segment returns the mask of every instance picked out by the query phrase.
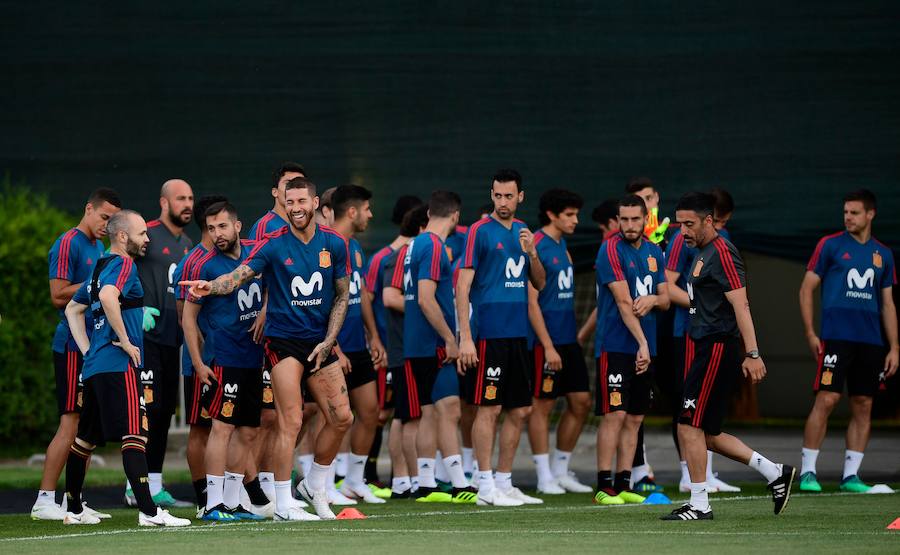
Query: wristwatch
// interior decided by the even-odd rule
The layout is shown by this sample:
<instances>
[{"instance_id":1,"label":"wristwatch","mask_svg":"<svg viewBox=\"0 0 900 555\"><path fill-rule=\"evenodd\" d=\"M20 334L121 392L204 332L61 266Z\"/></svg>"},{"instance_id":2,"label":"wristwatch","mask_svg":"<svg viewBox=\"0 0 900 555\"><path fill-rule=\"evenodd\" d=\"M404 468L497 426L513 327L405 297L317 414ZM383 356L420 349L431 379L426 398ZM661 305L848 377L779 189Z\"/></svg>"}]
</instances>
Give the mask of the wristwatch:
<instances>
[{"instance_id":1,"label":"wristwatch","mask_svg":"<svg viewBox=\"0 0 900 555\"><path fill-rule=\"evenodd\" d=\"M745 358L758 359L760 358L760 354L758 350L752 350L745 353Z\"/></svg>"}]
</instances>

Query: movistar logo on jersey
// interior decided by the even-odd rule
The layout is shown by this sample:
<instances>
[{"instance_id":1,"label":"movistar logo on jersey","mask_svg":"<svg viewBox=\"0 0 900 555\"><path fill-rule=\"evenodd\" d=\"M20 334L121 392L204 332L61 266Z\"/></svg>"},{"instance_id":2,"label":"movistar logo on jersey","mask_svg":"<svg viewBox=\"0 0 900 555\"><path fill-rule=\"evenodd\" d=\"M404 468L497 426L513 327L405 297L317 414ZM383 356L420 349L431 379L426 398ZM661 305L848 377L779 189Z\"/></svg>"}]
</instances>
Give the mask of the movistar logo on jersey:
<instances>
[{"instance_id":1,"label":"movistar logo on jersey","mask_svg":"<svg viewBox=\"0 0 900 555\"><path fill-rule=\"evenodd\" d=\"M317 291L321 292L324 284L324 280L321 272L317 271L310 276L309 281L304 280L303 276L295 276L291 282L291 292L294 297L308 297ZM315 298L313 299L295 299L291 301L291 306L317 306L322 304L322 298Z\"/></svg>"},{"instance_id":2,"label":"movistar logo on jersey","mask_svg":"<svg viewBox=\"0 0 900 555\"><path fill-rule=\"evenodd\" d=\"M642 278L636 276L635 282L635 286L636 296L639 297L646 296L651 294L653 290L653 275L647 275Z\"/></svg>"},{"instance_id":3,"label":"movistar logo on jersey","mask_svg":"<svg viewBox=\"0 0 900 555\"><path fill-rule=\"evenodd\" d=\"M874 287L875 273L874 268L868 268L862 274L855 268L851 268L847 274L847 286L846 297L858 299L869 300L873 300L873 294L869 291L857 291L853 289L870 289Z\"/></svg>"},{"instance_id":4,"label":"movistar logo on jersey","mask_svg":"<svg viewBox=\"0 0 900 555\"><path fill-rule=\"evenodd\" d=\"M167 273L168 281L168 285L167 290L169 294L174 294L173 282L175 269L177 268L177 264L171 263L168 269L168 275Z\"/></svg>"},{"instance_id":5,"label":"movistar logo on jersey","mask_svg":"<svg viewBox=\"0 0 900 555\"><path fill-rule=\"evenodd\" d=\"M488 380L494 381L499 379L502 371L500 367L490 367L486 369L486 376Z\"/></svg>"},{"instance_id":6,"label":"movistar logo on jersey","mask_svg":"<svg viewBox=\"0 0 900 555\"><path fill-rule=\"evenodd\" d=\"M521 288L526 286L524 280L518 281L510 281L513 280L520 280L523 273L525 262L525 256L521 254L516 262L511 258L507 259L505 267L505 275L507 280L505 283L505 287L510 288Z\"/></svg>"},{"instance_id":7,"label":"movistar logo on jersey","mask_svg":"<svg viewBox=\"0 0 900 555\"><path fill-rule=\"evenodd\" d=\"M557 281L557 284L560 291L558 294L558 299L564 299L573 298L574 292L572 291L574 279L573 270L571 266L564 270L560 270Z\"/></svg>"},{"instance_id":8,"label":"movistar logo on jersey","mask_svg":"<svg viewBox=\"0 0 900 555\"><path fill-rule=\"evenodd\" d=\"M238 290L237 294L238 310L242 313L239 318L241 322L258 316L259 310L252 310L254 305L257 303L261 305L262 301L262 296L260 287L258 283L254 282L248 287L246 291L242 289Z\"/></svg>"},{"instance_id":9,"label":"movistar logo on jersey","mask_svg":"<svg viewBox=\"0 0 900 555\"><path fill-rule=\"evenodd\" d=\"M229 395L233 395L237 394L238 390L238 384L227 384L227 383L223 385L224 394Z\"/></svg>"},{"instance_id":10,"label":"movistar logo on jersey","mask_svg":"<svg viewBox=\"0 0 900 555\"><path fill-rule=\"evenodd\" d=\"M837 354L833 354L829 355L825 355L823 359L823 366L833 368L836 366L838 357Z\"/></svg>"},{"instance_id":11,"label":"movistar logo on jersey","mask_svg":"<svg viewBox=\"0 0 900 555\"><path fill-rule=\"evenodd\" d=\"M608 379L608 383L611 385L615 385L622 384L623 380L623 378L622 374L609 374Z\"/></svg>"},{"instance_id":12,"label":"movistar logo on jersey","mask_svg":"<svg viewBox=\"0 0 900 555\"><path fill-rule=\"evenodd\" d=\"M359 294L363 287L361 277L358 271L354 270L349 283L349 293L350 297L349 304L352 305L361 303L361 298Z\"/></svg>"},{"instance_id":13,"label":"movistar logo on jersey","mask_svg":"<svg viewBox=\"0 0 900 555\"><path fill-rule=\"evenodd\" d=\"M140 380L143 382L152 383L154 376L153 370L148 370L144 371L142 370L139 374Z\"/></svg>"}]
</instances>

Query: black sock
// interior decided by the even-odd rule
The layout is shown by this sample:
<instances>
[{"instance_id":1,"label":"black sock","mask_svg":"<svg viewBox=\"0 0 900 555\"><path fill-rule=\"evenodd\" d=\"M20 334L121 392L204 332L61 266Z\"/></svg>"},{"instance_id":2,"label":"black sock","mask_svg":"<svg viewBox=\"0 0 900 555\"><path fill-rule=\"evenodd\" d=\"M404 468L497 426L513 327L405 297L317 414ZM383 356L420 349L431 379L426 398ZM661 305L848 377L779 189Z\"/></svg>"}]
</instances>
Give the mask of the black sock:
<instances>
[{"instance_id":1,"label":"black sock","mask_svg":"<svg viewBox=\"0 0 900 555\"><path fill-rule=\"evenodd\" d=\"M199 507L206 507L206 482L205 478L201 478L192 482L193 487L195 491L196 500Z\"/></svg>"},{"instance_id":2,"label":"black sock","mask_svg":"<svg viewBox=\"0 0 900 555\"><path fill-rule=\"evenodd\" d=\"M157 508L150 495L147 460L145 455L146 445L144 440L133 437L123 438L122 447L122 456L124 471L130 483L140 511L148 516L156 516Z\"/></svg>"},{"instance_id":3,"label":"black sock","mask_svg":"<svg viewBox=\"0 0 900 555\"><path fill-rule=\"evenodd\" d=\"M91 456L92 450L84 447L75 442L71 447L67 458L66 469L66 484L67 510L75 514L79 514L83 511L81 495L88 462Z\"/></svg>"},{"instance_id":4,"label":"black sock","mask_svg":"<svg viewBox=\"0 0 900 555\"><path fill-rule=\"evenodd\" d=\"M614 486L613 486L617 493L624 491L629 490L630 486L631 470L625 470L615 474Z\"/></svg>"},{"instance_id":5,"label":"black sock","mask_svg":"<svg viewBox=\"0 0 900 555\"><path fill-rule=\"evenodd\" d=\"M612 470L602 470L597 473L597 490L612 489L613 487Z\"/></svg>"},{"instance_id":6,"label":"black sock","mask_svg":"<svg viewBox=\"0 0 900 555\"><path fill-rule=\"evenodd\" d=\"M636 447L633 459L632 467L639 466L645 464L644 449L644 426L642 422L637 433L637 438Z\"/></svg>"},{"instance_id":7,"label":"black sock","mask_svg":"<svg viewBox=\"0 0 900 555\"><path fill-rule=\"evenodd\" d=\"M270 501L262 489L257 475L250 481L245 483L244 486L250 500L253 505L262 506L267 505Z\"/></svg>"},{"instance_id":8,"label":"black sock","mask_svg":"<svg viewBox=\"0 0 900 555\"><path fill-rule=\"evenodd\" d=\"M148 437L146 443L146 460L148 468L148 472L161 473L163 468L167 446L169 428L171 420L171 415L158 410L148 411L149 427Z\"/></svg>"},{"instance_id":9,"label":"black sock","mask_svg":"<svg viewBox=\"0 0 900 555\"><path fill-rule=\"evenodd\" d=\"M383 426L378 426L376 429L372 445L365 465L364 476L367 483L378 483L379 481L377 471L377 462L381 449L383 437Z\"/></svg>"}]
</instances>

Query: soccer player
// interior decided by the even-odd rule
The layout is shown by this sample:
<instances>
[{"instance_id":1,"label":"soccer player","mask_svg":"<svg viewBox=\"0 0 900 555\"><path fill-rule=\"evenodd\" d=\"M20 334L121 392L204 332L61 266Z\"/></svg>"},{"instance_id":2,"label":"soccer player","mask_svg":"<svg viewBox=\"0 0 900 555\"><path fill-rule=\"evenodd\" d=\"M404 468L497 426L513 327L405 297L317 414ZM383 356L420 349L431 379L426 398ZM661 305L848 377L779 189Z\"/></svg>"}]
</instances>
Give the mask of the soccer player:
<instances>
[{"instance_id":1,"label":"soccer player","mask_svg":"<svg viewBox=\"0 0 900 555\"><path fill-rule=\"evenodd\" d=\"M660 518L664 520L684 521L713 519L713 514L709 504L706 478L707 448L756 469L766 480L774 502L774 514L781 514L788 503L796 469L788 465L776 464L753 450L736 437L722 432L721 427L730 397L741 372L757 383L765 377L766 369L759 352L747 292L743 262L734 246L718 234L713 222L715 197L708 193L695 192L684 195L676 205L676 217L687 245L699 249L687 278L686 288L691 302L689 334L694 343L694 355L684 380L678 431L681 453L687 462L691 480L690 502Z\"/></svg>"},{"instance_id":2,"label":"soccer player","mask_svg":"<svg viewBox=\"0 0 900 555\"><path fill-rule=\"evenodd\" d=\"M334 222L334 215L332 207L332 197L337 187L332 187L327 189L321 194L319 207L317 209L315 215L315 224L322 226L332 226Z\"/></svg>"},{"instance_id":3,"label":"soccer player","mask_svg":"<svg viewBox=\"0 0 900 555\"><path fill-rule=\"evenodd\" d=\"M276 231L282 227L288 225L288 218L284 204L284 189L287 182L296 177L307 177L306 169L300 164L293 162L284 162L273 172L272 179L271 194L274 200L273 208L260 217L252 226L248 235L251 240L260 241L267 234Z\"/></svg>"},{"instance_id":4,"label":"soccer player","mask_svg":"<svg viewBox=\"0 0 900 555\"><path fill-rule=\"evenodd\" d=\"M278 421L274 452L276 488L275 520L310 520L310 515L292 503L291 482L292 454L302 421L301 381L310 390L320 408L325 424L316 441L316 455L309 474L297 487L322 520L336 518L328 506L325 481L330 465L353 418L344 377L333 349L347 310L350 267L347 240L331 229L314 224L313 219L318 203L315 184L298 176L285 185L285 204L290 224L263 239L234 271L210 281L200 280L183 282L194 296L227 295L258 274L265 274L269 289L265 336L265 356L270 359L272 379Z\"/></svg>"},{"instance_id":5,"label":"soccer player","mask_svg":"<svg viewBox=\"0 0 900 555\"><path fill-rule=\"evenodd\" d=\"M207 411L201 404L202 391L210 386L202 383L194 372L189 350L186 346L182 351L181 362L186 418L189 428L186 456L197 503L198 515L202 516L206 503L206 476L204 460L207 441L211 424L211 420ZM173 272L173 283L177 284L182 278L191 279L196 278L195 272L201 259L214 248L214 242L205 227L204 211L213 204L228 200L222 195L207 195L196 200L194 208L196 216L194 220L200 230L200 240L180 261ZM200 321L200 325L203 338L203 358L206 364L211 363L212 339L204 322ZM182 325L183 308L187 294L187 287L175 285L176 310L179 315L178 322Z\"/></svg>"},{"instance_id":6,"label":"soccer player","mask_svg":"<svg viewBox=\"0 0 900 555\"><path fill-rule=\"evenodd\" d=\"M688 333L690 300L686 290L687 274L693 263L697 250L686 245L684 236L679 229L672 235L666 255L666 275L670 299L674 306L672 367L673 373L669 382L673 404L672 436L680 460L681 476L679 483L679 491L689 494L691 481L686 460L681 455L678 439L678 420L681 409L681 392L685 375L690 366L694 351L694 343ZM720 236L730 241L730 237L725 227L734 210L734 205L731 195L723 189L715 188L709 192L716 198L713 223ZM741 488L729 484L720 479L713 470L713 451L707 450L707 492L740 492Z\"/></svg>"},{"instance_id":7,"label":"soccer player","mask_svg":"<svg viewBox=\"0 0 900 555\"><path fill-rule=\"evenodd\" d=\"M417 501L436 502L476 503L475 489L469 487L464 474L457 433L460 416L459 387L455 364L458 356L452 282L452 268L444 241L458 223L461 201L456 193L441 190L432 192L428 205L428 223L424 231L410 243L403 262L405 307L403 339L405 363L403 372L397 380L398 396L407 398L411 418L420 417L416 443L418 476L420 485ZM439 491L435 479L435 459L438 446L453 489L450 494Z\"/></svg>"},{"instance_id":8,"label":"soccer player","mask_svg":"<svg viewBox=\"0 0 900 555\"><path fill-rule=\"evenodd\" d=\"M596 224L602 235L602 239L601 243L617 233L619 229L618 218L618 207L619 199L607 199L593 209L591 217ZM581 346L593 341L595 335L597 311L596 307L594 307L588 317L582 325L577 334L577 340Z\"/></svg>"},{"instance_id":9,"label":"soccer player","mask_svg":"<svg viewBox=\"0 0 900 555\"><path fill-rule=\"evenodd\" d=\"M401 394L402 385L399 381L404 378L405 369L403 332L405 305L404 292L404 263L410 241L426 228L428 221L428 205L420 205L408 211L403 217L398 239L406 239L384 262L384 274L381 284L382 294L388 317L387 336L388 371L391 375L394 394L395 416L389 440L393 469L392 490L391 498L408 498L419 489L417 461L416 440L418 426L418 418L413 419L411 398L407 395Z\"/></svg>"},{"instance_id":10,"label":"soccer player","mask_svg":"<svg viewBox=\"0 0 900 555\"><path fill-rule=\"evenodd\" d=\"M260 279L247 281L228 295L200 298L188 297L184 307L185 340L198 380L210 387L204 397L205 404L212 421L205 457L207 493L206 509L201 519L212 521L257 520L262 519L240 504L240 494L246 467L251 458L251 448L259 427L262 398L262 347L253 341L247 325L255 319L262 307L262 292ZM206 221L208 231L216 248L201 260L195 273L197 279L208 280L235 270L250 253L252 241L242 244L239 235L241 228L236 209L227 202L219 202L208 207L201 217ZM214 335L212 369L202 358L198 321L201 317L207 321L208 335ZM263 495L263 505L269 504Z\"/></svg>"},{"instance_id":11,"label":"soccer player","mask_svg":"<svg viewBox=\"0 0 900 555\"><path fill-rule=\"evenodd\" d=\"M457 314L469 314L470 291L476 299L478 345L477 350L468 318L459 318L460 342L460 372L466 373L467 401L477 407L472 433L478 468L478 504L501 506L543 503L540 499L528 496L512 485L511 471L523 424L531 412L530 361L527 346L528 308L527 280L538 290L543 289L546 275L535 248L533 234L522 221L515 218L516 209L524 199L521 175L514 170L500 170L494 175L491 188L494 210L490 216L472 224L467 235L466 248L457 283ZM500 445L496 478L491 472L494 441L499 415L504 408L507 412L500 431Z\"/></svg>"},{"instance_id":12,"label":"soccer player","mask_svg":"<svg viewBox=\"0 0 900 555\"><path fill-rule=\"evenodd\" d=\"M357 415L351 430L347 472L340 489L341 494L351 499L359 499L369 503L384 503L365 483L364 472L378 424L378 399L375 367L383 365L385 353L376 326L370 298L364 292L365 262L361 247L354 235L365 231L372 216L370 205L371 191L361 186L349 184L338 187L332 197L334 229L349 240L350 265L351 269L348 311L337 340L341 353L349 370L346 377L352 407Z\"/></svg>"},{"instance_id":13,"label":"soccer player","mask_svg":"<svg viewBox=\"0 0 900 555\"><path fill-rule=\"evenodd\" d=\"M193 218L194 197L191 186L183 180L173 179L165 182L160 191L160 217L147 223L148 233L151 243L145 254L136 260L137 270L145 291L145 304L148 312L159 312L157 319L149 317L144 321L145 341L145 357L143 369L139 375L150 425L147 449L150 489L156 503L164 507L188 507L190 503L174 499L163 486L162 471L166 452L170 422L178 403L180 329L174 293L173 274L180 260L191 248L193 243L183 230ZM127 489L124 497L127 505L133 505L136 499Z\"/></svg>"},{"instance_id":14,"label":"soccer player","mask_svg":"<svg viewBox=\"0 0 900 555\"><path fill-rule=\"evenodd\" d=\"M898 335L897 316L893 298L893 287L896 283L896 271L892 250L872 236L872 223L876 215L876 197L865 189L850 192L843 198L844 231L822 237L809 262L799 293L801 313L809 348L818 362L814 385L815 401L805 424L800 482L801 491L821 492L816 475L816 460L826 432L828 418L840 399L846 384L850 402L851 418L846 435L846 448L841 491L861 493L870 489L859 477L858 473L869 437L872 402L876 391L896 372L898 365ZM816 335L813 318L814 292L822 284L821 333Z\"/></svg>"},{"instance_id":15,"label":"soccer player","mask_svg":"<svg viewBox=\"0 0 900 555\"><path fill-rule=\"evenodd\" d=\"M659 194L651 179L646 177L637 177L629 180L625 190L626 194L634 194L640 197L644 201L648 211L648 220L644 230L645 235L652 243L659 244L664 249L665 236L670 221L668 217L660 221L658 217L659 207Z\"/></svg>"},{"instance_id":16,"label":"soccer player","mask_svg":"<svg viewBox=\"0 0 900 555\"><path fill-rule=\"evenodd\" d=\"M605 505L643 502L644 498L630 490L631 469L635 450L638 445L638 430L652 400L652 358L656 356L656 311L668 310L669 302L663 269L663 255L660 248L646 239L643 232L649 215L642 197L629 193L619 203L619 232L601 245L596 258L597 316L596 348L597 369L596 414L603 417L597 432L598 490L594 498L596 503ZM612 456L616 457L616 474L612 473Z\"/></svg>"},{"instance_id":17,"label":"soccer player","mask_svg":"<svg viewBox=\"0 0 900 555\"><path fill-rule=\"evenodd\" d=\"M107 231L110 238L110 254L98 260L89 279L82 284L66 308L66 316L73 337L84 357L83 375L84 389L82 413L66 465L66 490L68 510L63 523L75 525L97 524L101 521L97 516L83 509L81 494L88 462L94 449L108 440L120 442L125 473L132 486L139 511L138 526L187 526L191 521L173 516L155 504L150 493L145 449L147 441L148 419L138 382L137 373L143 363L143 289L134 266L134 260L146 251L149 241L146 224L140 215L130 210L122 210L109 217ZM88 338L84 316L90 307L93 319L93 334Z\"/></svg>"},{"instance_id":18,"label":"soccer player","mask_svg":"<svg viewBox=\"0 0 900 555\"><path fill-rule=\"evenodd\" d=\"M574 233L583 200L579 195L567 190L553 189L544 193L539 200L539 220L543 227L534 234L537 253L548 276L544 289L539 292L529 284L529 318L531 325L530 339L533 343L534 362L533 407L528 422L528 430L538 481L538 492L548 494L562 494L568 491L586 493L593 490L568 474L568 463L590 408L590 392L587 369L581 348L577 342L574 294L574 273L571 258L566 245L565 236ZM566 396L566 408L561 417L557 431L557 443L552 466L549 453L549 416L559 396Z\"/></svg>"},{"instance_id":19,"label":"soccer player","mask_svg":"<svg viewBox=\"0 0 900 555\"><path fill-rule=\"evenodd\" d=\"M57 404L60 419L56 434L48 446L38 495L31 512L31 518L35 520L63 520L65 512L55 501L55 489L77 431L79 414L83 403L81 373L83 358L70 333L64 309L82 283L89 279L95 264L103 254L102 238L107 236L107 222L122 206L116 191L106 188L101 188L94 191L89 197L79 224L58 237L49 251L48 258L51 301L61 316L52 343L56 384Z\"/></svg>"}]
</instances>

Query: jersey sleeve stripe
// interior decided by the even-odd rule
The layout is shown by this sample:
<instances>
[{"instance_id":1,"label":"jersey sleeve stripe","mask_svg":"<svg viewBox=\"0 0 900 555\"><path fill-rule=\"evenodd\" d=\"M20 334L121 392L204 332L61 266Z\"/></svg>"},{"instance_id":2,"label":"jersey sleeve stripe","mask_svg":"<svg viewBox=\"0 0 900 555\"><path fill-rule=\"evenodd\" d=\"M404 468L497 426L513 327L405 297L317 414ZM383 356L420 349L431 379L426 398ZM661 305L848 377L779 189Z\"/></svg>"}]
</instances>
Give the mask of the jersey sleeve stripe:
<instances>
[{"instance_id":1,"label":"jersey sleeve stripe","mask_svg":"<svg viewBox=\"0 0 900 555\"><path fill-rule=\"evenodd\" d=\"M257 241L255 245L242 263L242 265L247 265L262 248L267 244L269 240L280 236L287 232L287 228L285 227L264 236L261 240Z\"/></svg>"},{"instance_id":2,"label":"jersey sleeve stripe","mask_svg":"<svg viewBox=\"0 0 900 555\"><path fill-rule=\"evenodd\" d=\"M733 258L731 253L727 246L721 238L717 238L714 242L714 246L719 254L720 259L727 278L732 289L739 289L743 286L740 280L739 275L734 264Z\"/></svg>"},{"instance_id":3,"label":"jersey sleeve stripe","mask_svg":"<svg viewBox=\"0 0 900 555\"><path fill-rule=\"evenodd\" d=\"M434 235L430 236L432 243L432 252L430 272L431 279L438 282L440 279L441 241Z\"/></svg>"},{"instance_id":4,"label":"jersey sleeve stripe","mask_svg":"<svg viewBox=\"0 0 900 555\"><path fill-rule=\"evenodd\" d=\"M159 227L157 226L161 225L161 221L157 219L147 222L147 227L150 228Z\"/></svg>"},{"instance_id":5,"label":"jersey sleeve stripe","mask_svg":"<svg viewBox=\"0 0 900 555\"><path fill-rule=\"evenodd\" d=\"M265 235L268 224L272 217L272 213L267 213L257 222L257 226L255 230L254 239L257 241L261 240Z\"/></svg>"},{"instance_id":6,"label":"jersey sleeve stripe","mask_svg":"<svg viewBox=\"0 0 900 555\"><path fill-rule=\"evenodd\" d=\"M625 277L620 264L617 247L620 241L619 237L615 237L610 239L607 245L607 255L615 277L617 281L624 281Z\"/></svg>"},{"instance_id":7,"label":"jersey sleeve stripe","mask_svg":"<svg viewBox=\"0 0 900 555\"><path fill-rule=\"evenodd\" d=\"M73 228L64 235L60 242L59 253L57 265L57 279L67 279L69 266L69 257L71 250L71 242L77 231Z\"/></svg>"},{"instance_id":8,"label":"jersey sleeve stripe","mask_svg":"<svg viewBox=\"0 0 900 555\"><path fill-rule=\"evenodd\" d=\"M119 274L116 281L115 286L121 293L131 273L133 263L131 259L126 257L122 257L122 263Z\"/></svg>"},{"instance_id":9,"label":"jersey sleeve stripe","mask_svg":"<svg viewBox=\"0 0 900 555\"><path fill-rule=\"evenodd\" d=\"M476 238L478 230L489 220L485 218L473 224L468 230L466 238L466 248L463 263L463 267L468 268L472 267L473 261Z\"/></svg>"},{"instance_id":10,"label":"jersey sleeve stripe","mask_svg":"<svg viewBox=\"0 0 900 555\"><path fill-rule=\"evenodd\" d=\"M534 246L537 247L543 239L544 239L545 235L543 231L540 230L534 234Z\"/></svg>"},{"instance_id":11,"label":"jersey sleeve stripe","mask_svg":"<svg viewBox=\"0 0 900 555\"><path fill-rule=\"evenodd\" d=\"M408 248L405 244L399 251L391 281L391 286L401 290L403 289L403 262Z\"/></svg>"},{"instance_id":12,"label":"jersey sleeve stripe","mask_svg":"<svg viewBox=\"0 0 900 555\"><path fill-rule=\"evenodd\" d=\"M826 236L820 239L809 262L807 266L807 271L814 271L818 264L821 253L827 241L843 234L843 232L839 232Z\"/></svg>"},{"instance_id":13,"label":"jersey sleeve stripe","mask_svg":"<svg viewBox=\"0 0 900 555\"><path fill-rule=\"evenodd\" d=\"M678 265L683 248L684 242L684 236L680 232L673 241L667 263L666 269L672 271L677 271Z\"/></svg>"},{"instance_id":14,"label":"jersey sleeve stripe","mask_svg":"<svg viewBox=\"0 0 900 555\"><path fill-rule=\"evenodd\" d=\"M366 275L366 287L370 292L374 293L377 287L377 279L383 259L385 258L390 251L390 247L384 247L373 256L370 262L368 271Z\"/></svg>"}]
</instances>

